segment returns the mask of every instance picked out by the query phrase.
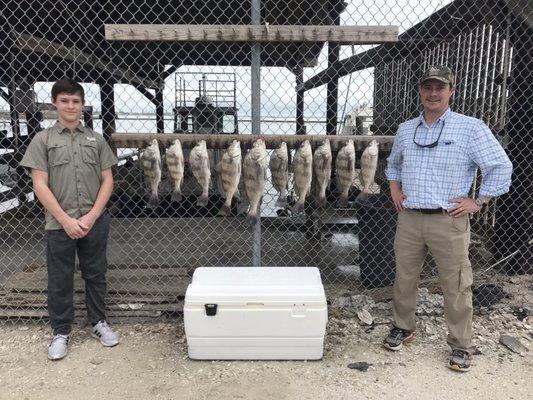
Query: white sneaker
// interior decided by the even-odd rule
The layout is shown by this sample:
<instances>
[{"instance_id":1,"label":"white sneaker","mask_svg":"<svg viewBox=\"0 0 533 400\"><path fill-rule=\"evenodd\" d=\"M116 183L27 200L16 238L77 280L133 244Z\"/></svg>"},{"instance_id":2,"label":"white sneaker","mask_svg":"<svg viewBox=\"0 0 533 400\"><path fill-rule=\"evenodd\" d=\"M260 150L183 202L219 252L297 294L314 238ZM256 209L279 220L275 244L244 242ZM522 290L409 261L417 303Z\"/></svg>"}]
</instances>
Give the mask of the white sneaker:
<instances>
[{"instance_id":1,"label":"white sneaker","mask_svg":"<svg viewBox=\"0 0 533 400\"><path fill-rule=\"evenodd\" d=\"M117 333L113 331L111 327L107 323L105 320L100 320L96 325L92 327L91 331L91 335L96 338L99 339L103 346L109 347L113 347L119 343L119 337Z\"/></svg>"},{"instance_id":2,"label":"white sneaker","mask_svg":"<svg viewBox=\"0 0 533 400\"><path fill-rule=\"evenodd\" d=\"M54 336L48 348L48 358L51 360L58 360L64 358L67 354L70 337L71 336L59 334Z\"/></svg>"}]
</instances>

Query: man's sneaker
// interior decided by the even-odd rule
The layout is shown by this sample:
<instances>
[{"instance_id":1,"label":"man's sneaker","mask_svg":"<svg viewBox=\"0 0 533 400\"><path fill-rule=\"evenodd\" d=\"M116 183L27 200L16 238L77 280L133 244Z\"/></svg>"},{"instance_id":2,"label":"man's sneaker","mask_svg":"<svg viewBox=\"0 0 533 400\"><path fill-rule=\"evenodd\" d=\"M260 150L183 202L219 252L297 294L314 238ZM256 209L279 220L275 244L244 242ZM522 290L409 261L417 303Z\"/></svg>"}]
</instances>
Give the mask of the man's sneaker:
<instances>
[{"instance_id":1,"label":"man's sneaker","mask_svg":"<svg viewBox=\"0 0 533 400\"><path fill-rule=\"evenodd\" d=\"M53 338L48 348L48 358L51 360L58 360L64 358L67 354L68 348L68 344L71 336L67 335L58 334L53 336Z\"/></svg>"},{"instance_id":2,"label":"man's sneaker","mask_svg":"<svg viewBox=\"0 0 533 400\"><path fill-rule=\"evenodd\" d=\"M400 350L403 344L408 344L412 342L414 338L414 334L410 331L401 329L396 327L393 327L388 335L383 342L383 346L388 349L395 351Z\"/></svg>"},{"instance_id":3,"label":"man's sneaker","mask_svg":"<svg viewBox=\"0 0 533 400\"><path fill-rule=\"evenodd\" d=\"M470 370L470 361L471 357L469 353L465 351L461 350L455 349L450 356L448 365L451 369L462 372L466 372Z\"/></svg>"},{"instance_id":4,"label":"man's sneaker","mask_svg":"<svg viewBox=\"0 0 533 400\"><path fill-rule=\"evenodd\" d=\"M110 347L117 345L119 342L119 337L117 333L112 330L105 320L100 320L96 325L92 327L91 331L91 335L96 338L99 339L103 346Z\"/></svg>"}]
</instances>

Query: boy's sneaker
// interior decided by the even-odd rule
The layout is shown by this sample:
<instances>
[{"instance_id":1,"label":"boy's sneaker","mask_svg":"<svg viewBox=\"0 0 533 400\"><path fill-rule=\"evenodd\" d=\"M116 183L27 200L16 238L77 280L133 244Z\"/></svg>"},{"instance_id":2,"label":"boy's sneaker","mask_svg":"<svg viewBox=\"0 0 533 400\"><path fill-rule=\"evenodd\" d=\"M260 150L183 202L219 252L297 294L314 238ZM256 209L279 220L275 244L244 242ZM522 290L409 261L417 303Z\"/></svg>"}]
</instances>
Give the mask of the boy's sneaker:
<instances>
[{"instance_id":1,"label":"boy's sneaker","mask_svg":"<svg viewBox=\"0 0 533 400\"><path fill-rule=\"evenodd\" d=\"M71 336L67 335L58 334L53 336L53 338L48 348L48 358L51 360L58 360L64 358L67 354L68 348L68 344Z\"/></svg>"},{"instance_id":2,"label":"boy's sneaker","mask_svg":"<svg viewBox=\"0 0 533 400\"><path fill-rule=\"evenodd\" d=\"M451 352L452 353L449 359L448 367L456 371L465 372L470 371L470 361L471 357L469 353L465 351L456 349Z\"/></svg>"},{"instance_id":3,"label":"boy's sneaker","mask_svg":"<svg viewBox=\"0 0 533 400\"><path fill-rule=\"evenodd\" d=\"M408 344L412 342L414 338L413 332L395 327L393 327L390 332L388 336L383 340L383 346L388 349L395 351L400 350L403 344Z\"/></svg>"},{"instance_id":4,"label":"boy's sneaker","mask_svg":"<svg viewBox=\"0 0 533 400\"><path fill-rule=\"evenodd\" d=\"M96 338L99 339L102 345L108 347L113 347L119 343L119 337L117 333L112 330L105 320L100 320L96 325L92 327L91 331L91 335Z\"/></svg>"}]
</instances>

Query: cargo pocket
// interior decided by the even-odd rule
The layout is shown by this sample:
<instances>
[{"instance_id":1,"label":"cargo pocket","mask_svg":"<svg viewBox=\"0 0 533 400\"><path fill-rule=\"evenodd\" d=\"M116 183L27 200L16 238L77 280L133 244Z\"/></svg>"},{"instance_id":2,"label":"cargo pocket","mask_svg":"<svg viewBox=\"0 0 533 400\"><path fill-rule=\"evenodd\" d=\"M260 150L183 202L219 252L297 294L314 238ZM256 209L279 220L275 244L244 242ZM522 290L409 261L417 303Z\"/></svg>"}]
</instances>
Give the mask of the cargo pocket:
<instances>
[{"instance_id":1,"label":"cargo pocket","mask_svg":"<svg viewBox=\"0 0 533 400\"><path fill-rule=\"evenodd\" d=\"M85 142L81 144L82 150L82 158L85 163L90 164L97 164L98 160L98 152L97 143L95 142Z\"/></svg>"},{"instance_id":2,"label":"cargo pocket","mask_svg":"<svg viewBox=\"0 0 533 400\"><path fill-rule=\"evenodd\" d=\"M57 166L69 163L70 161L70 156L67 147L66 143L53 143L48 146L48 158L51 166Z\"/></svg>"},{"instance_id":3,"label":"cargo pocket","mask_svg":"<svg viewBox=\"0 0 533 400\"><path fill-rule=\"evenodd\" d=\"M473 283L473 274L472 269L468 264L467 266L463 266L460 270L459 289L460 293L470 289Z\"/></svg>"}]
</instances>

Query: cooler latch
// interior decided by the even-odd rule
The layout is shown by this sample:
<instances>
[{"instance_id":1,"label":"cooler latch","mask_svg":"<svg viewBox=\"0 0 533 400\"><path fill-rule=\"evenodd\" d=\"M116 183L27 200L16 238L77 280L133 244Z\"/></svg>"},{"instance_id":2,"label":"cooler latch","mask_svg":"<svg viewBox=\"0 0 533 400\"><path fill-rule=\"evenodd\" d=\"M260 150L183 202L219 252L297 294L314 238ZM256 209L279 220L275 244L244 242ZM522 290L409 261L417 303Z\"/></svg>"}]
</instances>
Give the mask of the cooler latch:
<instances>
[{"instance_id":1,"label":"cooler latch","mask_svg":"<svg viewBox=\"0 0 533 400\"><path fill-rule=\"evenodd\" d=\"M217 304L205 304L204 307L205 307L205 311L207 316L215 316L217 313Z\"/></svg>"}]
</instances>

